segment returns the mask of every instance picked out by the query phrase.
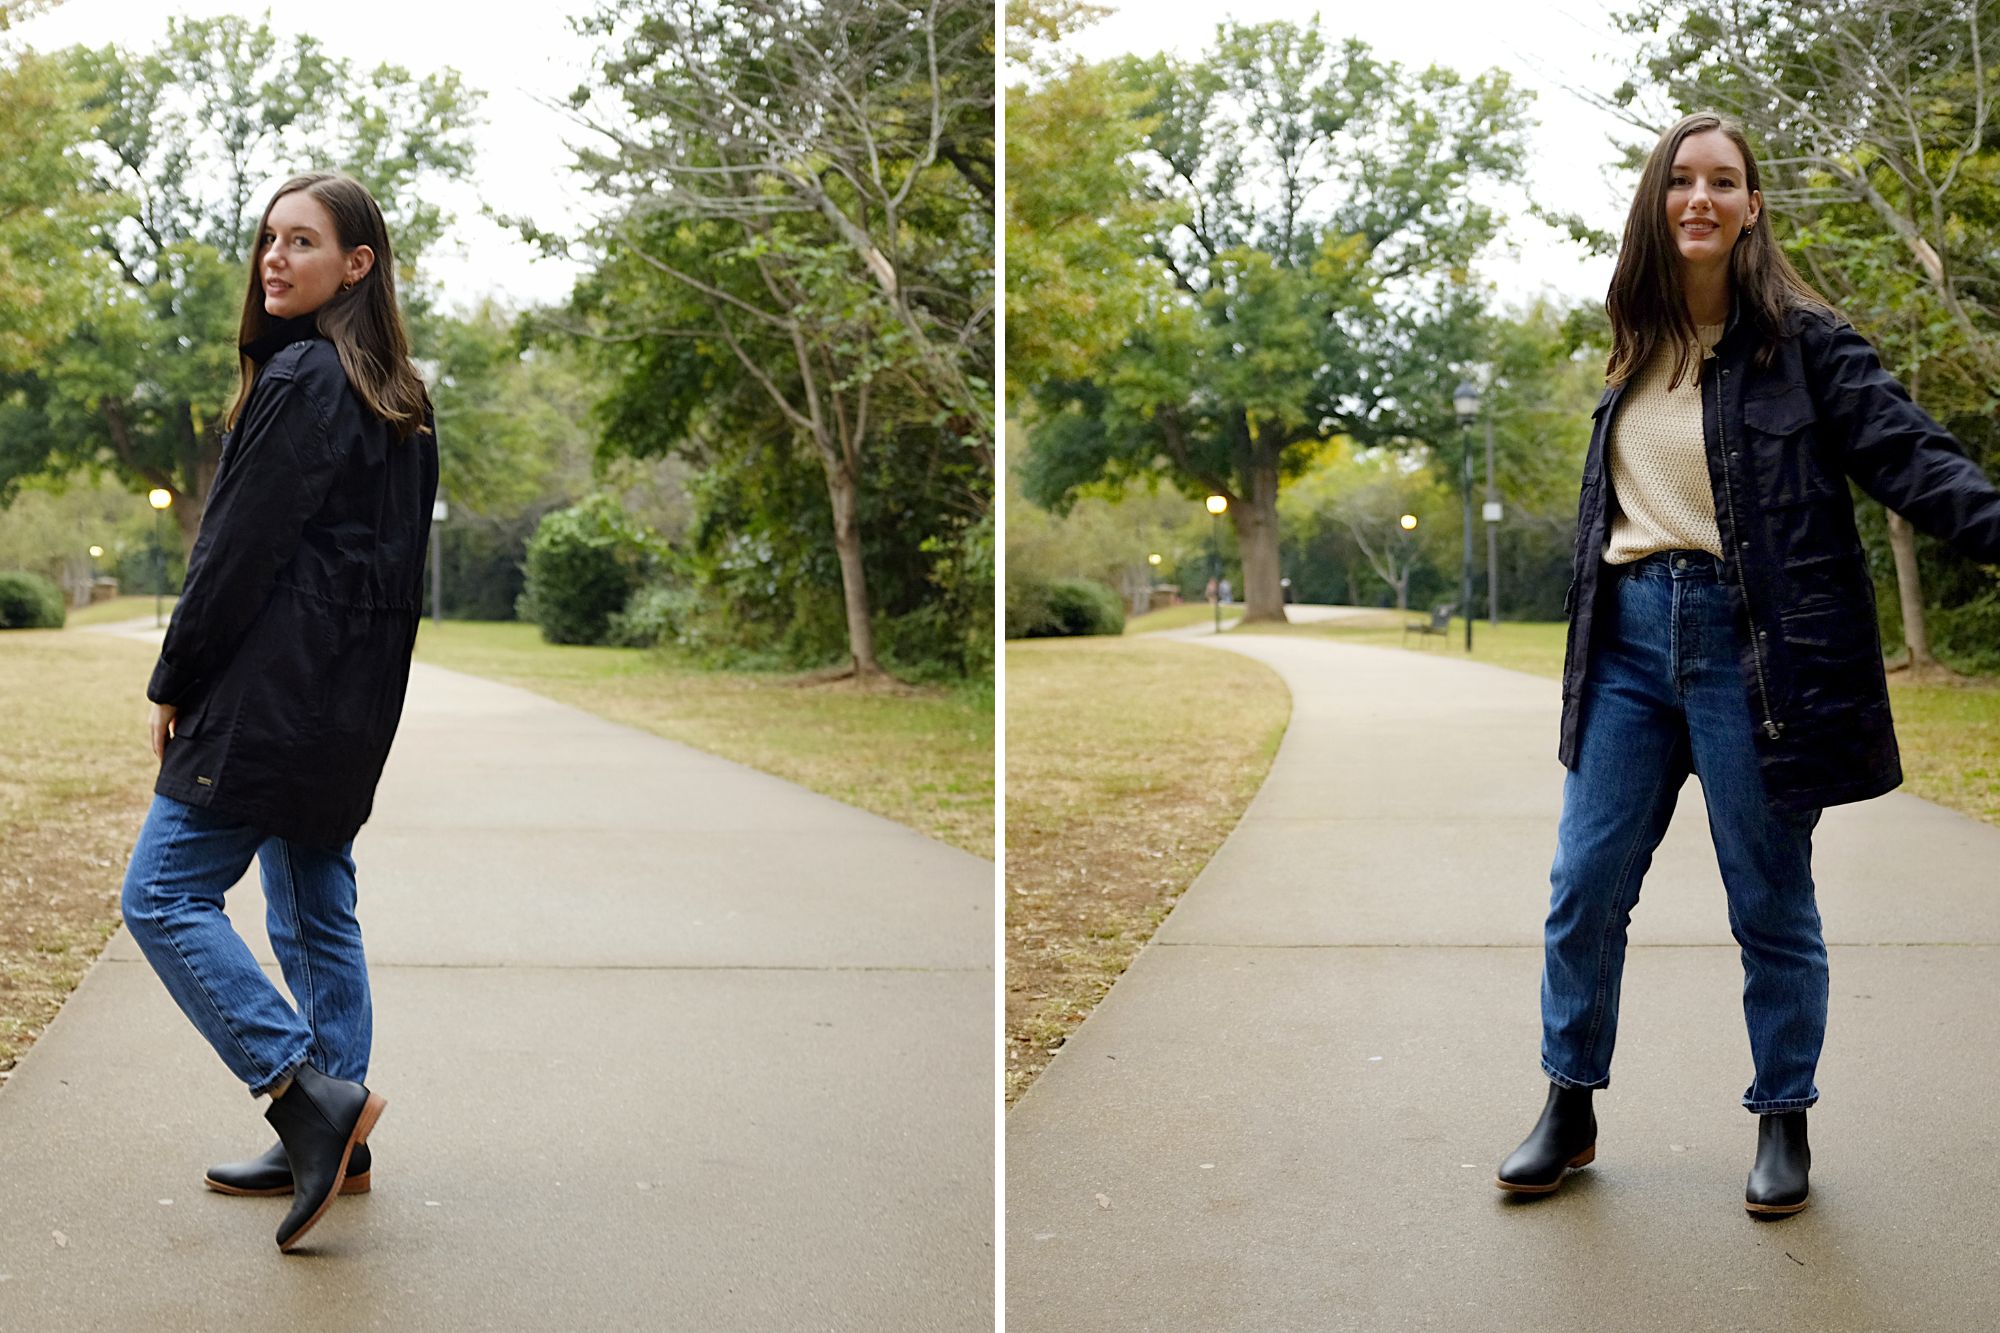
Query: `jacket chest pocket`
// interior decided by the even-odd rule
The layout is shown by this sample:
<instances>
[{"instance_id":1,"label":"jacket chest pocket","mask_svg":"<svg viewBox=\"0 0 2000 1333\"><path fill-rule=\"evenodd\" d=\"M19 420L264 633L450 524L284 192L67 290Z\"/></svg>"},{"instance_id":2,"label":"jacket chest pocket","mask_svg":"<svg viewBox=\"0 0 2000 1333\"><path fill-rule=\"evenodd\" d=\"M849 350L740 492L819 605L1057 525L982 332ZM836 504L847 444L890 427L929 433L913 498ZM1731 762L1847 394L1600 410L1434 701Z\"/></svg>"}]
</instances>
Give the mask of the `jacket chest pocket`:
<instances>
[{"instance_id":1,"label":"jacket chest pocket","mask_svg":"<svg viewBox=\"0 0 2000 1333\"><path fill-rule=\"evenodd\" d=\"M1799 385L1772 396L1746 399L1743 405L1743 451L1748 456L1752 498L1768 509L1826 500L1840 493L1835 479L1822 465L1818 444L1817 413L1809 394Z\"/></svg>"}]
</instances>

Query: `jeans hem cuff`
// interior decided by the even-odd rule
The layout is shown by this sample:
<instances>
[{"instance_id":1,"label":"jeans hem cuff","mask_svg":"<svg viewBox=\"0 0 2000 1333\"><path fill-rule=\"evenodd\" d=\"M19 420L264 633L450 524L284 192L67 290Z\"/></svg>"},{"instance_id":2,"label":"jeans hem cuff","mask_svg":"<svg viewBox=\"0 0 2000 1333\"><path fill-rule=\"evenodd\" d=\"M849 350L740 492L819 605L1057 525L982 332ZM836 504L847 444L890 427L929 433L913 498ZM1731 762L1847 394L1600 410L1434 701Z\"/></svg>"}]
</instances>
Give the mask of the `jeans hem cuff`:
<instances>
[{"instance_id":1,"label":"jeans hem cuff","mask_svg":"<svg viewBox=\"0 0 2000 1333\"><path fill-rule=\"evenodd\" d=\"M307 1053L302 1053L280 1066L280 1071L269 1078L251 1086L250 1093L253 1097L264 1096L287 1080L295 1076L298 1070L308 1062Z\"/></svg>"},{"instance_id":2,"label":"jeans hem cuff","mask_svg":"<svg viewBox=\"0 0 2000 1333\"><path fill-rule=\"evenodd\" d=\"M1581 1081L1568 1077L1552 1067L1546 1059L1541 1062L1541 1069L1551 1081L1563 1087L1578 1090L1600 1090L1608 1087L1609 1080L1608 1075L1602 1079L1592 1082Z\"/></svg>"},{"instance_id":3,"label":"jeans hem cuff","mask_svg":"<svg viewBox=\"0 0 2000 1333\"><path fill-rule=\"evenodd\" d=\"M1781 1114L1806 1110L1816 1104L1818 1096L1808 1098L1761 1102L1744 1101L1743 1105L1751 1114L1762 1115Z\"/></svg>"}]
</instances>

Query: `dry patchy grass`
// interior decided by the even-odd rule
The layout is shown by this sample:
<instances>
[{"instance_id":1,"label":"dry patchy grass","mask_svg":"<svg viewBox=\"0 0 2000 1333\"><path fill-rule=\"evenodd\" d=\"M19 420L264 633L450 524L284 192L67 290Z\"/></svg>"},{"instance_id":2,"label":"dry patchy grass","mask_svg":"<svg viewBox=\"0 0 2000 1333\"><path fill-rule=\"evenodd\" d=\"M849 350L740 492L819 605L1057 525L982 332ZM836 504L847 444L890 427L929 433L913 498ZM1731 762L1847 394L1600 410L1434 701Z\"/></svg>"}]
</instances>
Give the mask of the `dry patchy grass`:
<instances>
[{"instance_id":1,"label":"dry patchy grass","mask_svg":"<svg viewBox=\"0 0 2000 1333\"><path fill-rule=\"evenodd\" d=\"M818 680L807 676L702 670L680 664L667 654L630 649L547 645L532 624L425 621L418 641L416 659L519 686L593 713L734 760L892 819L985 858L994 856L994 700L988 684L951 689Z\"/></svg>"},{"instance_id":2,"label":"dry patchy grass","mask_svg":"<svg viewBox=\"0 0 2000 1333\"><path fill-rule=\"evenodd\" d=\"M65 631L13 631L0 635L0 696L9 703L9 740L0 750L0 1070L8 1070L53 1017L119 923L118 897L127 858L148 804L157 768L146 742L144 688L156 651L146 643Z\"/></svg>"},{"instance_id":3,"label":"dry patchy grass","mask_svg":"<svg viewBox=\"0 0 2000 1333\"><path fill-rule=\"evenodd\" d=\"M1020 1096L1124 969L1231 830L1265 777L1289 717L1290 697L1277 673L1251 659L1187 644L1102 638L1009 644L1007 651L1008 709L1006 1094L1009 1105Z\"/></svg>"}]
</instances>

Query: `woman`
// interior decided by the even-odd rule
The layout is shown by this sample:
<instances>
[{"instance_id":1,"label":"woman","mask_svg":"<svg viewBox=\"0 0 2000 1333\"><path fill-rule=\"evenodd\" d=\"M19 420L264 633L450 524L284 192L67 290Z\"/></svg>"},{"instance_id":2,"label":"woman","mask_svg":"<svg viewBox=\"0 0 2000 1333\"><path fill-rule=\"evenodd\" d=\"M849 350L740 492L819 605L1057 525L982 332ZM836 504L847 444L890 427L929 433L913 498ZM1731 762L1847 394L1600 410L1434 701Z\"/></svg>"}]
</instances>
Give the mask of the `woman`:
<instances>
[{"instance_id":1,"label":"woman","mask_svg":"<svg viewBox=\"0 0 2000 1333\"><path fill-rule=\"evenodd\" d=\"M1760 1120L1745 1206L1756 1216L1788 1216L1807 1205L1810 1156L1805 1126L1827 1015L1828 969L1810 868L1811 836L1823 806L1876 797L1901 783L1871 585L1845 479L1978 560L2000 563L2000 492L1882 368L1873 349L1800 279L1763 225L1758 168L1741 128L1712 114L1693 114L1665 133L1650 156L1630 211L1607 304L1614 342L1583 475L1559 754L1567 772L1545 936L1542 1067L1552 1084L1539 1123L1497 1172L1502 1190L1545 1195L1596 1154L1591 1090L1608 1086L1629 915L1688 773L1698 774L1745 971L1744 1007L1756 1075L1742 1102Z\"/></svg>"},{"instance_id":2,"label":"woman","mask_svg":"<svg viewBox=\"0 0 2000 1333\"><path fill-rule=\"evenodd\" d=\"M380 208L357 181L321 172L282 184L261 218L240 325L241 382L184 587L147 690L160 778L125 879L122 908L129 930L181 1009L253 1095L271 1095L266 1114L280 1141L258 1159L211 1168L206 1183L224 1193L295 1196L276 1239L289 1252L339 1194L367 1191L371 1167L365 1142L386 1101L364 1087L373 1028L368 973L358 924L352 838L366 819L402 706L420 609L424 554L439 468L429 400L413 366L395 296L393 256ZM270 940L297 1009L267 979L223 912L224 895L256 857L261 867Z\"/></svg>"}]
</instances>

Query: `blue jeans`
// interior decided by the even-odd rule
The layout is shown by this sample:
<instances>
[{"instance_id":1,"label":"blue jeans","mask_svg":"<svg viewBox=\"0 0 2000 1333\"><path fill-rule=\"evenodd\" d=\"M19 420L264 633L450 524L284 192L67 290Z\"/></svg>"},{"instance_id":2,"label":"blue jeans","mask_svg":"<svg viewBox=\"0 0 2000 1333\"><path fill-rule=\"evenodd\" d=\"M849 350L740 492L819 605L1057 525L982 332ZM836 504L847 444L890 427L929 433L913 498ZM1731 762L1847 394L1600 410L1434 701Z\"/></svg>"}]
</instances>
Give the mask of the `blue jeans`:
<instances>
[{"instance_id":1,"label":"blue jeans","mask_svg":"<svg viewBox=\"0 0 2000 1333\"><path fill-rule=\"evenodd\" d=\"M138 838L124 882L122 908L127 927L176 1003L254 1096L270 1091L306 1061L335 1078L364 1081L372 1042L372 1003L362 939L355 913L356 885L351 843L323 848L301 846L157 794ZM254 856L260 864L271 944L297 1009L271 983L223 912L224 895L243 875Z\"/></svg>"},{"instance_id":2,"label":"blue jeans","mask_svg":"<svg viewBox=\"0 0 2000 1333\"><path fill-rule=\"evenodd\" d=\"M1817 1101L1814 1073L1824 1039L1829 991L1828 964L1811 874L1811 836L1820 812L1788 815L1768 809L1758 768L1752 717L1736 652L1740 639L1714 557L1700 551L1668 551L1603 573L1615 587L1616 611L1602 610L1585 675L1579 759L1567 775L1544 942L1542 1068L1553 1082L1576 1089L1608 1087L1629 921L1644 877L1690 771L1698 775L1745 975L1743 1003L1755 1073L1742 1105L1758 1115L1805 1109Z\"/></svg>"}]
</instances>

